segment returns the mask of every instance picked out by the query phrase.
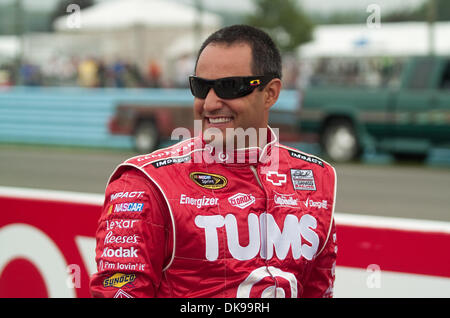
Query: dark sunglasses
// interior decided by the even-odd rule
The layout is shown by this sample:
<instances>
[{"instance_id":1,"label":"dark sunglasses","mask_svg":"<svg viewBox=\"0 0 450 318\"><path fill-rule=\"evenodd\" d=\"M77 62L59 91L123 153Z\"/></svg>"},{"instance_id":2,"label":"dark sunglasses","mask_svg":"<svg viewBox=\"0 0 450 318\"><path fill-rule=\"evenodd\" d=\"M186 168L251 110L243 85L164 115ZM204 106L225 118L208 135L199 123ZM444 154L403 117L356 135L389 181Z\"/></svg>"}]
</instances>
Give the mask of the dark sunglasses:
<instances>
[{"instance_id":1,"label":"dark sunglasses","mask_svg":"<svg viewBox=\"0 0 450 318\"><path fill-rule=\"evenodd\" d=\"M250 94L258 87L263 87L275 77L273 76L257 76L235 77L229 77L213 80L209 80L194 76L189 76L190 88L193 96L203 99L206 97L210 89L213 88L217 96L224 99L232 99L242 97Z\"/></svg>"}]
</instances>

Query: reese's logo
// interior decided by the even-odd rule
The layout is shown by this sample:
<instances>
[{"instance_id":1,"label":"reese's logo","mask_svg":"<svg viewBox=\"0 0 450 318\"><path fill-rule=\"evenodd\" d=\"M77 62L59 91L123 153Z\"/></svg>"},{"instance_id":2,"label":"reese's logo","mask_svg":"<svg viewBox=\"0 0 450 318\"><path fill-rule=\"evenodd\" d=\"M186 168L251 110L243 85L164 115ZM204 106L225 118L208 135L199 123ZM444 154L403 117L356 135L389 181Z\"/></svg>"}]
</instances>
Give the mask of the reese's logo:
<instances>
[{"instance_id":1,"label":"reese's logo","mask_svg":"<svg viewBox=\"0 0 450 318\"><path fill-rule=\"evenodd\" d=\"M106 287L113 287L120 288L127 284L132 282L136 279L136 275L134 274L129 274L117 273L112 276L108 278L103 281L103 286Z\"/></svg>"},{"instance_id":2,"label":"reese's logo","mask_svg":"<svg viewBox=\"0 0 450 318\"><path fill-rule=\"evenodd\" d=\"M190 177L195 183L201 187L209 189L220 189L224 188L227 184L227 179L223 176L215 174L206 173L200 172L192 172L191 174L190 172Z\"/></svg>"}]
</instances>

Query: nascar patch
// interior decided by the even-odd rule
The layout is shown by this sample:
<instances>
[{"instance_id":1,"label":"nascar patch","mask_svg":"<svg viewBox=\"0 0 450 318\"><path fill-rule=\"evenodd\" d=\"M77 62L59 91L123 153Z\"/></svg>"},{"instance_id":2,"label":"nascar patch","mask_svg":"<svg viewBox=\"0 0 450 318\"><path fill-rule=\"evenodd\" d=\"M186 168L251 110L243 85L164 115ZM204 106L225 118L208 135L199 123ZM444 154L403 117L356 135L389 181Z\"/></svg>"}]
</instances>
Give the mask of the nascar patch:
<instances>
[{"instance_id":1,"label":"nascar patch","mask_svg":"<svg viewBox=\"0 0 450 318\"><path fill-rule=\"evenodd\" d=\"M220 175L200 172L191 172L190 175L191 180L200 187L208 189L213 189L215 190L224 188L227 184L228 181L227 181L226 177Z\"/></svg>"}]
</instances>

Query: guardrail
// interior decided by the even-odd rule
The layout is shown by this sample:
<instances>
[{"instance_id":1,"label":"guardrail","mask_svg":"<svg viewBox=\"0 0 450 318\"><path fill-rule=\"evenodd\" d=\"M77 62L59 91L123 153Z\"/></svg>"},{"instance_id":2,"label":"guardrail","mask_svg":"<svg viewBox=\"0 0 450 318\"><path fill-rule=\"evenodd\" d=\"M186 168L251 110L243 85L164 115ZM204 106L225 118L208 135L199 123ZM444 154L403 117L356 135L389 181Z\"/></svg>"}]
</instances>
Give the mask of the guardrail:
<instances>
[{"instance_id":1,"label":"guardrail","mask_svg":"<svg viewBox=\"0 0 450 318\"><path fill-rule=\"evenodd\" d=\"M188 89L150 89L90 88L66 87L13 87L6 89L0 90L0 142L73 146L87 146L109 148L120 148L129 149L133 147L132 137L126 136L116 136L109 133L108 128L108 123L118 104L122 103L166 105L176 105L192 107L193 97ZM295 110L298 102L298 96L296 91L284 90L281 95L275 107L285 110Z\"/></svg>"},{"instance_id":2,"label":"guardrail","mask_svg":"<svg viewBox=\"0 0 450 318\"><path fill-rule=\"evenodd\" d=\"M95 256L95 232L103 201L103 195L5 187L0 187L0 205L3 211L0 220L0 297L89 297L89 276L96 271ZM450 297L450 223L442 222L353 215L337 213L336 218L338 249L335 289L335 297Z\"/></svg>"}]
</instances>

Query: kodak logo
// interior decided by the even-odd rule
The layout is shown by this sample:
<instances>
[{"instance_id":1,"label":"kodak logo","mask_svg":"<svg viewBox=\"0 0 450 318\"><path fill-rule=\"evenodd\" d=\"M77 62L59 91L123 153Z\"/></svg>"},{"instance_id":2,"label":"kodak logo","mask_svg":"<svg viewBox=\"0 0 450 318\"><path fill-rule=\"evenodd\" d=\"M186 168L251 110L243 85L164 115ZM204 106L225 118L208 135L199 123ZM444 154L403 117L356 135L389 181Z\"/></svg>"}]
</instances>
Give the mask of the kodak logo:
<instances>
[{"instance_id":1,"label":"kodak logo","mask_svg":"<svg viewBox=\"0 0 450 318\"><path fill-rule=\"evenodd\" d=\"M115 249L109 248L105 248L101 256L103 257L107 257L126 258L137 258L137 249L133 247L129 248L123 248L122 247Z\"/></svg>"}]
</instances>

